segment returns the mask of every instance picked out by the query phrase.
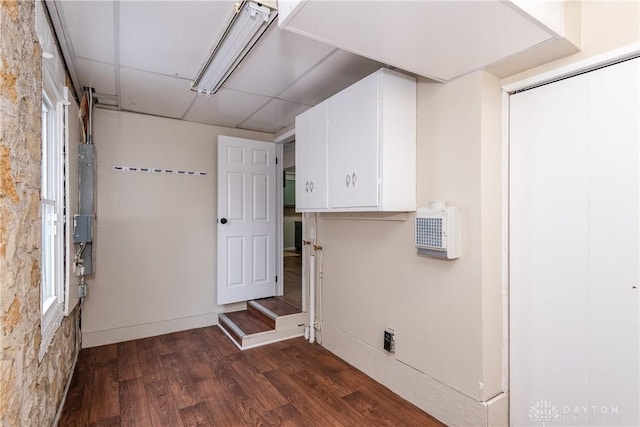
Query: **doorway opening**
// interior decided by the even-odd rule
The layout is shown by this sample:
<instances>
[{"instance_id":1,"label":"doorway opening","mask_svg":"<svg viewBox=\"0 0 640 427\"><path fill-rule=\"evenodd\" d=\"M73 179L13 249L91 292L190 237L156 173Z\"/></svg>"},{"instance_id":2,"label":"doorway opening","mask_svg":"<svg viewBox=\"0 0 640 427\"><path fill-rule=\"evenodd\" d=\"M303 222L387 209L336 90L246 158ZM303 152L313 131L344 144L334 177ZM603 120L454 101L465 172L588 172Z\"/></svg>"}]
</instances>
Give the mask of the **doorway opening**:
<instances>
[{"instance_id":1,"label":"doorway opening","mask_svg":"<svg viewBox=\"0 0 640 427\"><path fill-rule=\"evenodd\" d=\"M290 304L302 310L302 214L296 213L295 204L295 166L290 166L284 170L283 209L283 299Z\"/></svg>"}]
</instances>

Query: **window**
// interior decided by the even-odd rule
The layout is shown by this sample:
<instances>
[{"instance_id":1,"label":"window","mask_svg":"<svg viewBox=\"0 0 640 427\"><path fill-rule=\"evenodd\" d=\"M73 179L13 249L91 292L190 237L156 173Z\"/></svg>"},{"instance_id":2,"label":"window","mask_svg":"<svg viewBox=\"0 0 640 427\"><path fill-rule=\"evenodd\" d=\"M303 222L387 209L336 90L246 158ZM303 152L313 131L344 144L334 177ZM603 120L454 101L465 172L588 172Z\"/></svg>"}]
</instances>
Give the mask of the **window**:
<instances>
[{"instance_id":1,"label":"window","mask_svg":"<svg viewBox=\"0 0 640 427\"><path fill-rule=\"evenodd\" d=\"M63 189L64 181L63 176L64 111L63 100L45 69L43 75L42 115L41 210L42 232L41 252L41 312L42 316L41 323L42 340L39 355L41 361L62 320L64 303L64 278L63 273L64 251L63 207L64 195Z\"/></svg>"}]
</instances>

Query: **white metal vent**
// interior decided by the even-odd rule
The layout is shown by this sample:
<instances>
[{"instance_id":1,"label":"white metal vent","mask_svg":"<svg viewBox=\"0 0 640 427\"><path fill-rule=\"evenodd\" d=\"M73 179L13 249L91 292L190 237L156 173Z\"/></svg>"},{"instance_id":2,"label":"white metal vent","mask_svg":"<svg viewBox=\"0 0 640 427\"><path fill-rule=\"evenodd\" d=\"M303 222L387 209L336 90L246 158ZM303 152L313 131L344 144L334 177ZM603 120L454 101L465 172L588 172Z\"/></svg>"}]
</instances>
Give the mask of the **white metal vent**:
<instances>
[{"instance_id":1,"label":"white metal vent","mask_svg":"<svg viewBox=\"0 0 640 427\"><path fill-rule=\"evenodd\" d=\"M417 246L419 254L434 256L439 258L454 259L459 257L459 251L458 210L454 207L447 207L441 202L431 202L428 208L420 208L417 213L415 224L415 245Z\"/></svg>"}]
</instances>

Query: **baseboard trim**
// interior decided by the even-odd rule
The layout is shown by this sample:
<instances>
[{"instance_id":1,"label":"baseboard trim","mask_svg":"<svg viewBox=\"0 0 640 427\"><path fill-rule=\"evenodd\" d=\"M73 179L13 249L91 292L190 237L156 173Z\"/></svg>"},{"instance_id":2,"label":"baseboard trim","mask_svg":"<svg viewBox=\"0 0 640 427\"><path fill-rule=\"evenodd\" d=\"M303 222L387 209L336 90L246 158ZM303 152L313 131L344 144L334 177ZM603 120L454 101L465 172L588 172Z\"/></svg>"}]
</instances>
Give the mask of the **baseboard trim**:
<instances>
[{"instance_id":1,"label":"baseboard trim","mask_svg":"<svg viewBox=\"0 0 640 427\"><path fill-rule=\"evenodd\" d=\"M322 328L322 346L407 400L449 426L506 426L508 422L505 406L506 399L495 397L487 402L480 402L403 363L381 351L359 340L355 337L323 321Z\"/></svg>"},{"instance_id":2,"label":"baseboard trim","mask_svg":"<svg viewBox=\"0 0 640 427\"><path fill-rule=\"evenodd\" d=\"M101 331L82 332L82 348L87 348L110 344L154 336L175 332L214 325L218 325L218 312L200 315L141 324Z\"/></svg>"}]
</instances>

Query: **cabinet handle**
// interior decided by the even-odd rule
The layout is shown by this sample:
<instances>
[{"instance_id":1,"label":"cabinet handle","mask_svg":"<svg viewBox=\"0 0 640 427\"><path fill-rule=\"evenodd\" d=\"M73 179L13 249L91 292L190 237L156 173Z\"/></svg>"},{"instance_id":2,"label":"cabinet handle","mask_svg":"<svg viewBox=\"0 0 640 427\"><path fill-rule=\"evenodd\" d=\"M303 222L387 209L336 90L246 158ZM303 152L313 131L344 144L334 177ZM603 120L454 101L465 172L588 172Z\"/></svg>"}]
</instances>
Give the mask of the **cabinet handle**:
<instances>
[{"instance_id":1,"label":"cabinet handle","mask_svg":"<svg viewBox=\"0 0 640 427\"><path fill-rule=\"evenodd\" d=\"M348 187L350 187L351 183L351 177L348 173L346 176L346 180L345 180L347 188Z\"/></svg>"},{"instance_id":2,"label":"cabinet handle","mask_svg":"<svg viewBox=\"0 0 640 427\"><path fill-rule=\"evenodd\" d=\"M305 186L305 190L308 194L309 191L309 187L310 187L309 181L306 181Z\"/></svg>"},{"instance_id":3,"label":"cabinet handle","mask_svg":"<svg viewBox=\"0 0 640 427\"><path fill-rule=\"evenodd\" d=\"M352 185L355 187L357 183L357 174L354 172L353 171L352 178Z\"/></svg>"},{"instance_id":4,"label":"cabinet handle","mask_svg":"<svg viewBox=\"0 0 640 427\"><path fill-rule=\"evenodd\" d=\"M315 182L311 181L309 183L309 190L312 194L313 193L314 187L314 183Z\"/></svg>"}]
</instances>

